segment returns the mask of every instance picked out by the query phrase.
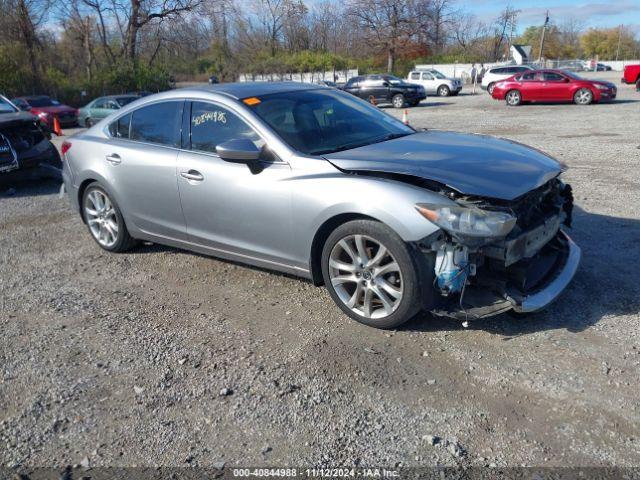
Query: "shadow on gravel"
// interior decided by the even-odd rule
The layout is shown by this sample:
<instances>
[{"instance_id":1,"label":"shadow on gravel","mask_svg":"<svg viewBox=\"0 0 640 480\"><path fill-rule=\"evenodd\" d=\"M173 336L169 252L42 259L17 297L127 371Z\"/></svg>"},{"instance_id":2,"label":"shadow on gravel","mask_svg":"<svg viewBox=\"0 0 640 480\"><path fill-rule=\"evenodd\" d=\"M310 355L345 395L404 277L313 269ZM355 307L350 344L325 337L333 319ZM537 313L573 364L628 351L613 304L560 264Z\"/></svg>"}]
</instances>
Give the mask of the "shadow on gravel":
<instances>
[{"instance_id":1,"label":"shadow on gravel","mask_svg":"<svg viewBox=\"0 0 640 480\"><path fill-rule=\"evenodd\" d=\"M0 173L0 199L16 197L25 197L58 194L62 182L49 178L35 178L22 176L11 173L4 177Z\"/></svg>"},{"instance_id":2,"label":"shadow on gravel","mask_svg":"<svg viewBox=\"0 0 640 480\"><path fill-rule=\"evenodd\" d=\"M640 258L640 220L593 214L576 207L574 211L574 228L568 231L570 235L582 249L582 260L579 270L567 290L548 308L539 312L521 316L504 315L471 321L469 329L482 330L509 338L547 330L565 329L571 332L581 332L594 325L605 316L637 315L640 311L640 272L634 259ZM405 330L421 331L460 330L464 328L459 321L424 314L419 316L401 328Z\"/></svg>"}]
</instances>

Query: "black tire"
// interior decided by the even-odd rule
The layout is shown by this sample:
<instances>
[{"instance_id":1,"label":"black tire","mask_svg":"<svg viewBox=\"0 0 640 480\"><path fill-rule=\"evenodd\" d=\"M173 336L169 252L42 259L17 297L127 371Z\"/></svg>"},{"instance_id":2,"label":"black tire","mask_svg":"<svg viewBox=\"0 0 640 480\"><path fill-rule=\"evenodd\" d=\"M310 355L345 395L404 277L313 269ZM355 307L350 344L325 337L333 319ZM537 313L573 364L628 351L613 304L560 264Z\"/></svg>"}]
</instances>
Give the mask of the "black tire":
<instances>
[{"instance_id":1,"label":"black tire","mask_svg":"<svg viewBox=\"0 0 640 480\"><path fill-rule=\"evenodd\" d=\"M446 97L450 96L451 92L449 87L446 85L440 85L437 90L438 96L442 97Z\"/></svg>"},{"instance_id":2,"label":"black tire","mask_svg":"<svg viewBox=\"0 0 640 480\"><path fill-rule=\"evenodd\" d=\"M487 93L490 95L492 95L494 89L495 83L493 82L491 83L489 83L487 87Z\"/></svg>"},{"instance_id":3,"label":"black tire","mask_svg":"<svg viewBox=\"0 0 640 480\"><path fill-rule=\"evenodd\" d=\"M82 197L81 210L83 219L87 225L90 235L99 246L105 250L110 252L119 253L129 250L137 244L137 240L130 236L120 209L116 202L106 189L101 186L98 182L94 182L87 186L83 193ZM87 221L87 215L85 211L85 206L87 202L87 198L91 192L96 190L106 196L112 204L117 221L118 231L115 243L108 247L100 243L95 237L91 230Z\"/></svg>"},{"instance_id":4,"label":"black tire","mask_svg":"<svg viewBox=\"0 0 640 480\"><path fill-rule=\"evenodd\" d=\"M517 90L509 90L505 95L505 100L507 105L510 106L519 106L522 102L522 98L521 93Z\"/></svg>"},{"instance_id":5,"label":"black tire","mask_svg":"<svg viewBox=\"0 0 640 480\"><path fill-rule=\"evenodd\" d=\"M92 122L91 118L86 118L84 124L85 127L87 128L91 128L93 126L93 122Z\"/></svg>"},{"instance_id":6,"label":"black tire","mask_svg":"<svg viewBox=\"0 0 640 480\"><path fill-rule=\"evenodd\" d=\"M636 81L635 86L637 91L640 91L640 78Z\"/></svg>"},{"instance_id":7,"label":"black tire","mask_svg":"<svg viewBox=\"0 0 640 480\"><path fill-rule=\"evenodd\" d=\"M324 245L322 253L322 273L325 285L332 298L345 314L357 321L366 325L382 329L389 329L398 327L411 319L424 307L432 302L426 303L424 297L430 296L426 289L432 289L431 284L425 275L426 267L419 255L414 253L412 247L403 241L395 232L385 225L379 222L370 220L354 220L341 225L330 234ZM402 296L396 308L387 316L380 318L370 318L349 308L341 298L332 284L329 266L332 251L339 242L351 235L363 235L384 245L399 267L402 287ZM435 299L435 292L430 297Z\"/></svg>"},{"instance_id":8,"label":"black tire","mask_svg":"<svg viewBox=\"0 0 640 480\"><path fill-rule=\"evenodd\" d=\"M406 102L405 103L405 99L404 95L400 94L397 94L392 97L392 104L395 108L400 109L404 107Z\"/></svg>"},{"instance_id":9,"label":"black tire","mask_svg":"<svg viewBox=\"0 0 640 480\"><path fill-rule=\"evenodd\" d=\"M586 88L582 88L578 90L574 93L573 101L577 105L590 105L593 101L593 93L590 89Z\"/></svg>"}]
</instances>

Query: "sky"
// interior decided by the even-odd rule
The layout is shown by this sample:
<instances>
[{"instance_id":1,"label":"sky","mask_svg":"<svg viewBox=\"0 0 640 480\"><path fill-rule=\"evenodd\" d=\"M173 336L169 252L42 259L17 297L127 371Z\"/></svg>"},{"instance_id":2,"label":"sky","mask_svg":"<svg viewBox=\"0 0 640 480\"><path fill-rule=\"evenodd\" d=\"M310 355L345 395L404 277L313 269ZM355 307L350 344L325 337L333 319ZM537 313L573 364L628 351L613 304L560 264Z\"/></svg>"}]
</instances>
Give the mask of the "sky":
<instances>
[{"instance_id":1,"label":"sky","mask_svg":"<svg viewBox=\"0 0 640 480\"><path fill-rule=\"evenodd\" d=\"M459 0L458 4L471 13L475 14L479 19L488 21L498 16L507 4L519 10L518 27L520 31L531 25L543 25L545 16L545 12L549 10L550 20L559 24L569 18L577 19L587 28L592 27L603 28L617 27L622 24L636 33L640 35L640 0L598 0L594 1L584 0L504 0L500 1L492 0L475 0L469 1Z\"/></svg>"}]
</instances>

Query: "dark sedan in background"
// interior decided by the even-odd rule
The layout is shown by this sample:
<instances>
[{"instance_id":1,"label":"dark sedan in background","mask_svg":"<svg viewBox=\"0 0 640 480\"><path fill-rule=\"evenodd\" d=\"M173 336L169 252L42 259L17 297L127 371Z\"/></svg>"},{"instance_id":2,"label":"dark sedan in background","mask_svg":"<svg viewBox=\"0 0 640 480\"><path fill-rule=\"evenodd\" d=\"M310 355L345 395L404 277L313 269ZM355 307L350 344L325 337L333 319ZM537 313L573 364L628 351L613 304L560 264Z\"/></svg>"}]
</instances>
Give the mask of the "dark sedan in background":
<instances>
[{"instance_id":1,"label":"dark sedan in background","mask_svg":"<svg viewBox=\"0 0 640 480\"><path fill-rule=\"evenodd\" d=\"M28 111L38 117L49 129L53 129L53 122L54 116L58 118L61 127L72 127L78 125L78 112L75 108L65 105L50 97L45 95L21 96L11 101L23 111Z\"/></svg>"},{"instance_id":2,"label":"dark sedan in background","mask_svg":"<svg viewBox=\"0 0 640 480\"><path fill-rule=\"evenodd\" d=\"M499 100L505 100L508 106L517 106L524 102L573 102L579 105L586 105L596 102L615 99L617 94L617 87L611 82L584 79L574 73L560 70L536 70L517 75L496 83L492 93L493 98Z\"/></svg>"},{"instance_id":3,"label":"dark sedan in background","mask_svg":"<svg viewBox=\"0 0 640 480\"><path fill-rule=\"evenodd\" d=\"M96 98L78 111L78 123L82 126L89 128L99 121L140 97L139 95L114 95Z\"/></svg>"},{"instance_id":4,"label":"dark sedan in background","mask_svg":"<svg viewBox=\"0 0 640 480\"><path fill-rule=\"evenodd\" d=\"M344 87L343 90L370 102L376 104L390 103L396 108L402 108L406 106L417 106L422 100L426 99L425 89L420 85L410 84L399 78L392 75L376 74L360 76L351 78Z\"/></svg>"},{"instance_id":5,"label":"dark sedan in background","mask_svg":"<svg viewBox=\"0 0 640 480\"><path fill-rule=\"evenodd\" d=\"M48 134L43 131L37 118L29 112L22 112L17 107L4 97L0 95L0 180L9 172L20 170L34 170L41 167L47 173L60 175L61 161L57 150L50 141Z\"/></svg>"}]
</instances>

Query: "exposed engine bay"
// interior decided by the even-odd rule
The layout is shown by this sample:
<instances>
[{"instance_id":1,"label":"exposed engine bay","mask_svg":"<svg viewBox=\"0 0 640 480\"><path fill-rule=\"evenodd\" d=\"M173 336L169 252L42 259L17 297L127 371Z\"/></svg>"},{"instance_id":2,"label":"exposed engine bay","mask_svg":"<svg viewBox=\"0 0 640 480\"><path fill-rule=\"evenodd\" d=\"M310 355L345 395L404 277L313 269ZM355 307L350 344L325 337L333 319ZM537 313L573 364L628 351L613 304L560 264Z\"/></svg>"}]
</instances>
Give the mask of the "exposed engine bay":
<instances>
[{"instance_id":1,"label":"exposed engine bay","mask_svg":"<svg viewBox=\"0 0 640 480\"><path fill-rule=\"evenodd\" d=\"M434 286L438 295L433 313L467 321L497 314L518 307L526 297L548 285L566 263L568 254L568 241L561 229L562 224L570 228L572 219L573 198L570 186L556 178L512 201L471 197L449 192L448 196L461 206L474 207L490 212L504 212L515 218L515 224L506 236L498 238L459 235L443 229L421 242L420 247L424 253L433 259Z\"/></svg>"}]
</instances>

